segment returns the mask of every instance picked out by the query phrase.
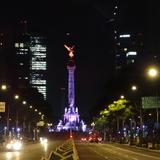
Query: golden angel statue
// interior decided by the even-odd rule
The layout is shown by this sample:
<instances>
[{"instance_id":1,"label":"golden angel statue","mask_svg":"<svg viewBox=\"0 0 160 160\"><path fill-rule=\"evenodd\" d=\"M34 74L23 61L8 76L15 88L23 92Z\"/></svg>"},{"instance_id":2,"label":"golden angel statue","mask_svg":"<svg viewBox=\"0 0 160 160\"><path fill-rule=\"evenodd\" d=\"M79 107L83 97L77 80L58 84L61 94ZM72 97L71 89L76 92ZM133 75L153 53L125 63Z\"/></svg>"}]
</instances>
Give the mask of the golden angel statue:
<instances>
[{"instance_id":1,"label":"golden angel statue","mask_svg":"<svg viewBox=\"0 0 160 160\"><path fill-rule=\"evenodd\" d=\"M76 46L68 47L65 43L64 47L69 51L69 57L72 58L74 57L74 53L73 55L74 52L73 48Z\"/></svg>"}]
</instances>

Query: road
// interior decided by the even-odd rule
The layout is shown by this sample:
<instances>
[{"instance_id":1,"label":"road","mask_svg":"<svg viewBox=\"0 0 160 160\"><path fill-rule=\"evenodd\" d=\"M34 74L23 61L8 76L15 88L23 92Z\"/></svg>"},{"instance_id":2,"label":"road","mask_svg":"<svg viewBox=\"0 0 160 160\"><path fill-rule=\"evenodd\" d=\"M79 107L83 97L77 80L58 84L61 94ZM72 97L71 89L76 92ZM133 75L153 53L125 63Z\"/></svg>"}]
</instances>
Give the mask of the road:
<instances>
[{"instance_id":1,"label":"road","mask_svg":"<svg viewBox=\"0 0 160 160\"><path fill-rule=\"evenodd\" d=\"M0 160L41 160L42 157L47 158L49 157L51 151L54 150L55 150L56 147L63 143L63 141L61 140L50 140L48 143L48 145L43 145L39 143L31 143L25 144L23 145L23 149L20 151L7 151L1 150L0 153Z\"/></svg>"},{"instance_id":2,"label":"road","mask_svg":"<svg viewBox=\"0 0 160 160\"><path fill-rule=\"evenodd\" d=\"M141 149L125 145L119 144L104 144L86 143L76 143L76 147L78 152L79 158L81 160L160 160L160 152L156 152L147 150L145 149Z\"/></svg>"}]
</instances>

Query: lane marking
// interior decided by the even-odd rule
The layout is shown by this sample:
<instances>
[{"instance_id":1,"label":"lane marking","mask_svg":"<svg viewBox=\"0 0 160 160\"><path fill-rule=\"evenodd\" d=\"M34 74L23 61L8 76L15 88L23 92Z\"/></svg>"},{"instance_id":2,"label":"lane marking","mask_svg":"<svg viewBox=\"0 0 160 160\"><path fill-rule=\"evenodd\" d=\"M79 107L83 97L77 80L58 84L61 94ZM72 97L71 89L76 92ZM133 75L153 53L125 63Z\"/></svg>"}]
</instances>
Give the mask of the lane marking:
<instances>
[{"instance_id":1,"label":"lane marking","mask_svg":"<svg viewBox=\"0 0 160 160\"><path fill-rule=\"evenodd\" d=\"M106 156L104 156L100 153L89 147L89 149L93 151L100 156L108 160L110 159Z\"/></svg>"},{"instance_id":2,"label":"lane marking","mask_svg":"<svg viewBox=\"0 0 160 160\"><path fill-rule=\"evenodd\" d=\"M91 150L100 156L108 160L113 160L114 159L115 160L115 157L113 158L108 157L103 155L100 153L89 147L90 151ZM116 160L123 160L120 158L116 157Z\"/></svg>"},{"instance_id":3,"label":"lane marking","mask_svg":"<svg viewBox=\"0 0 160 160\"><path fill-rule=\"evenodd\" d=\"M127 152L125 151L135 154L146 157L150 158L154 158L155 159L160 160L158 157L148 155L136 152L130 150L124 149L110 145L106 144L106 145L110 147L111 146L113 147L111 148L116 148L122 151L123 151ZM136 159L135 158L135 160L136 160Z\"/></svg>"}]
</instances>

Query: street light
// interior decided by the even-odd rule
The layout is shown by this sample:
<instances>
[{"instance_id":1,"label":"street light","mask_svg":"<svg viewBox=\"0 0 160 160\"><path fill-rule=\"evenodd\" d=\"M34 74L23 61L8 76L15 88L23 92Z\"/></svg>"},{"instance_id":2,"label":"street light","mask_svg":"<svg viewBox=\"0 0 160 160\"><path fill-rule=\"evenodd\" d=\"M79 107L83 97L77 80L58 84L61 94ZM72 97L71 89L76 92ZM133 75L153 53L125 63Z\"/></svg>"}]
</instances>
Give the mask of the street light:
<instances>
[{"instance_id":1,"label":"street light","mask_svg":"<svg viewBox=\"0 0 160 160\"><path fill-rule=\"evenodd\" d=\"M14 99L18 100L19 99L19 95L17 94L15 94L14 97Z\"/></svg>"},{"instance_id":2,"label":"street light","mask_svg":"<svg viewBox=\"0 0 160 160\"><path fill-rule=\"evenodd\" d=\"M149 78L156 79L157 79L159 75L159 71L156 67L152 67L148 69L148 74ZM156 117L157 121L156 119L157 123L156 121L157 125L156 123L158 129L158 127L159 123L158 125L159 121L159 115L158 106L159 108L158 104L159 106L158 101L158 94L156 90ZM156 139L153 138L152 147L155 148L155 145Z\"/></svg>"},{"instance_id":3,"label":"street light","mask_svg":"<svg viewBox=\"0 0 160 160\"><path fill-rule=\"evenodd\" d=\"M22 104L26 105L28 103L26 101L22 101Z\"/></svg>"},{"instance_id":4,"label":"street light","mask_svg":"<svg viewBox=\"0 0 160 160\"><path fill-rule=\"evenodd\" d=\"M10 113L9 108L9 104L8 102L7 109L7 114L6 125L5 134L6 136L6 130L9 134L9 116L10 118L9 111ZM3 91L7 91L7 85L6 84L2 84L1 87L2 92ZM7 99L7 101L8 101L8 100Z\"/></svg>"},{"instance_id":5,"label":"street light","mask_svg":"<svg viewBox=\"0 0 160 160\"><path fill-rule=\"evenodd\" d=\"M19 120L18 111L18 107L17 109L18 105L16 108L16 128L18 128ZM16 94L15 93L14 98L17 102L18 101L20 97L18 96L20 95Z\"/></svg>"},{"instance_id":6,"label":"street light","mask_svg":"<svg viewBox=\"0 0 160 160\"><path fill-rule=\"evenodd\" d=\"M148 76L153 79L157 78L159 76L159 72L157 68L156 67L152 67L148 69ZM157 118L157 125L158 127L159 118L158 105L158 103L156 108ZM158 97L157 92L156 93L156 97Z\"/></svg>"},{"instance_id":7,"label":"street light","mask_svg":"<svg viewBox=\"0 0 160 160\"><path fill-rule=\"evenodd\" d=\"M148 69L148 76L151 78L157 78L158 74L158 70L154 67L152 67Z\"/></svg>"},{"instance_id":8,"label":"street light","mask_svg":"<svg viewBox=\"0 0 160 160\"><path fill-rule=\"evenodd\" d=\"M137 90L137 86L135 85L134 84L131 88L132 91L136 91Z\"/></svg>"},{"instance_id":9,"label":"street light","mask_svg":"<svg viewBox=\"0 0 160 160\"><path fill-rule=\"evenodd\" d=\"M7 91L7 85L3 84L1 86L1 90L5 91L6 89Z\"/></svg>"},{"instance_id":10,"label":"street light","mask_svg":"<svg viewBox=\"0 0 160 160\"><path fill-rule=\"evenodd\" d=\"M120 99L124 99L125 98L123 94L122 96L121 94Z\"/></svg>"},{"instance_id":11,"label":"street light","mask_svg":"<svg viewBox=\"0 0 160 160\"><path fill-rule=\"evenodd\" d=\"M137 117L140 119L140 128L141 132L139 136L140 140L140 145L142 145L143 131L143 124L142 113L142 109L140 105L139 108L139 112L140 116ZM138 87L136 85L132 85L131 88L132 91L135 92L137 91ZM136 108L138 109L138 107L135 101L134 103Z\"/></svg>"}]
</instances>

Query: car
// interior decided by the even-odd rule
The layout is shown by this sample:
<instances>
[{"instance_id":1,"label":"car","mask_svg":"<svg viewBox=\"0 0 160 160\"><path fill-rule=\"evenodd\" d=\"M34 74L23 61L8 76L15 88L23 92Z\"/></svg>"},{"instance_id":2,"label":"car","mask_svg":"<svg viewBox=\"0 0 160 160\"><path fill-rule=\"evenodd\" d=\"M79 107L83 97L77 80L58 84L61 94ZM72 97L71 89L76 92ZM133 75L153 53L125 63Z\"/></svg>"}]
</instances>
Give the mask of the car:
<instances>
[{"instance_id":1,"label":"car","mask_svg":"<svg viewBox=\"0 0 160 160\"><path fill-rule=\"evenodd\" d=\"M5 146L6 148L6 150L17 151L21 150L22 148L22 142L19 140L11 140L7 142Z\"/></svg>"},{"instance_id":2,"label":"car","mask_svg":"<svg viewBox=\"0 0 160 160\"><path fill-rule=\"evenodd\" d=\"M91 134L90 136L89 134L89 138L88 141L90 141L88 142L95 143L93 142L98 143L102 141L102 137L98 136L100 135L95 134Z\"/></svg>"},{"instance_id":3,"label":"car","mask_svg":"<svg viewBox=\"0 0 160 160\"><path fill-rule=\"evenodd\" d=\"M39 139L41 144L47 144L48 143L48 139L45 137L40 137Z\"/></svg>"},{"instance_id":4,"label":"car","mask_svg":"<svg viewBox=\"0 0 160 160\"><path fill-rule=\"evenodd\" d=\"M81 137L80 142L87 142L87 137Z\"/></svg>"}]
</instances>

